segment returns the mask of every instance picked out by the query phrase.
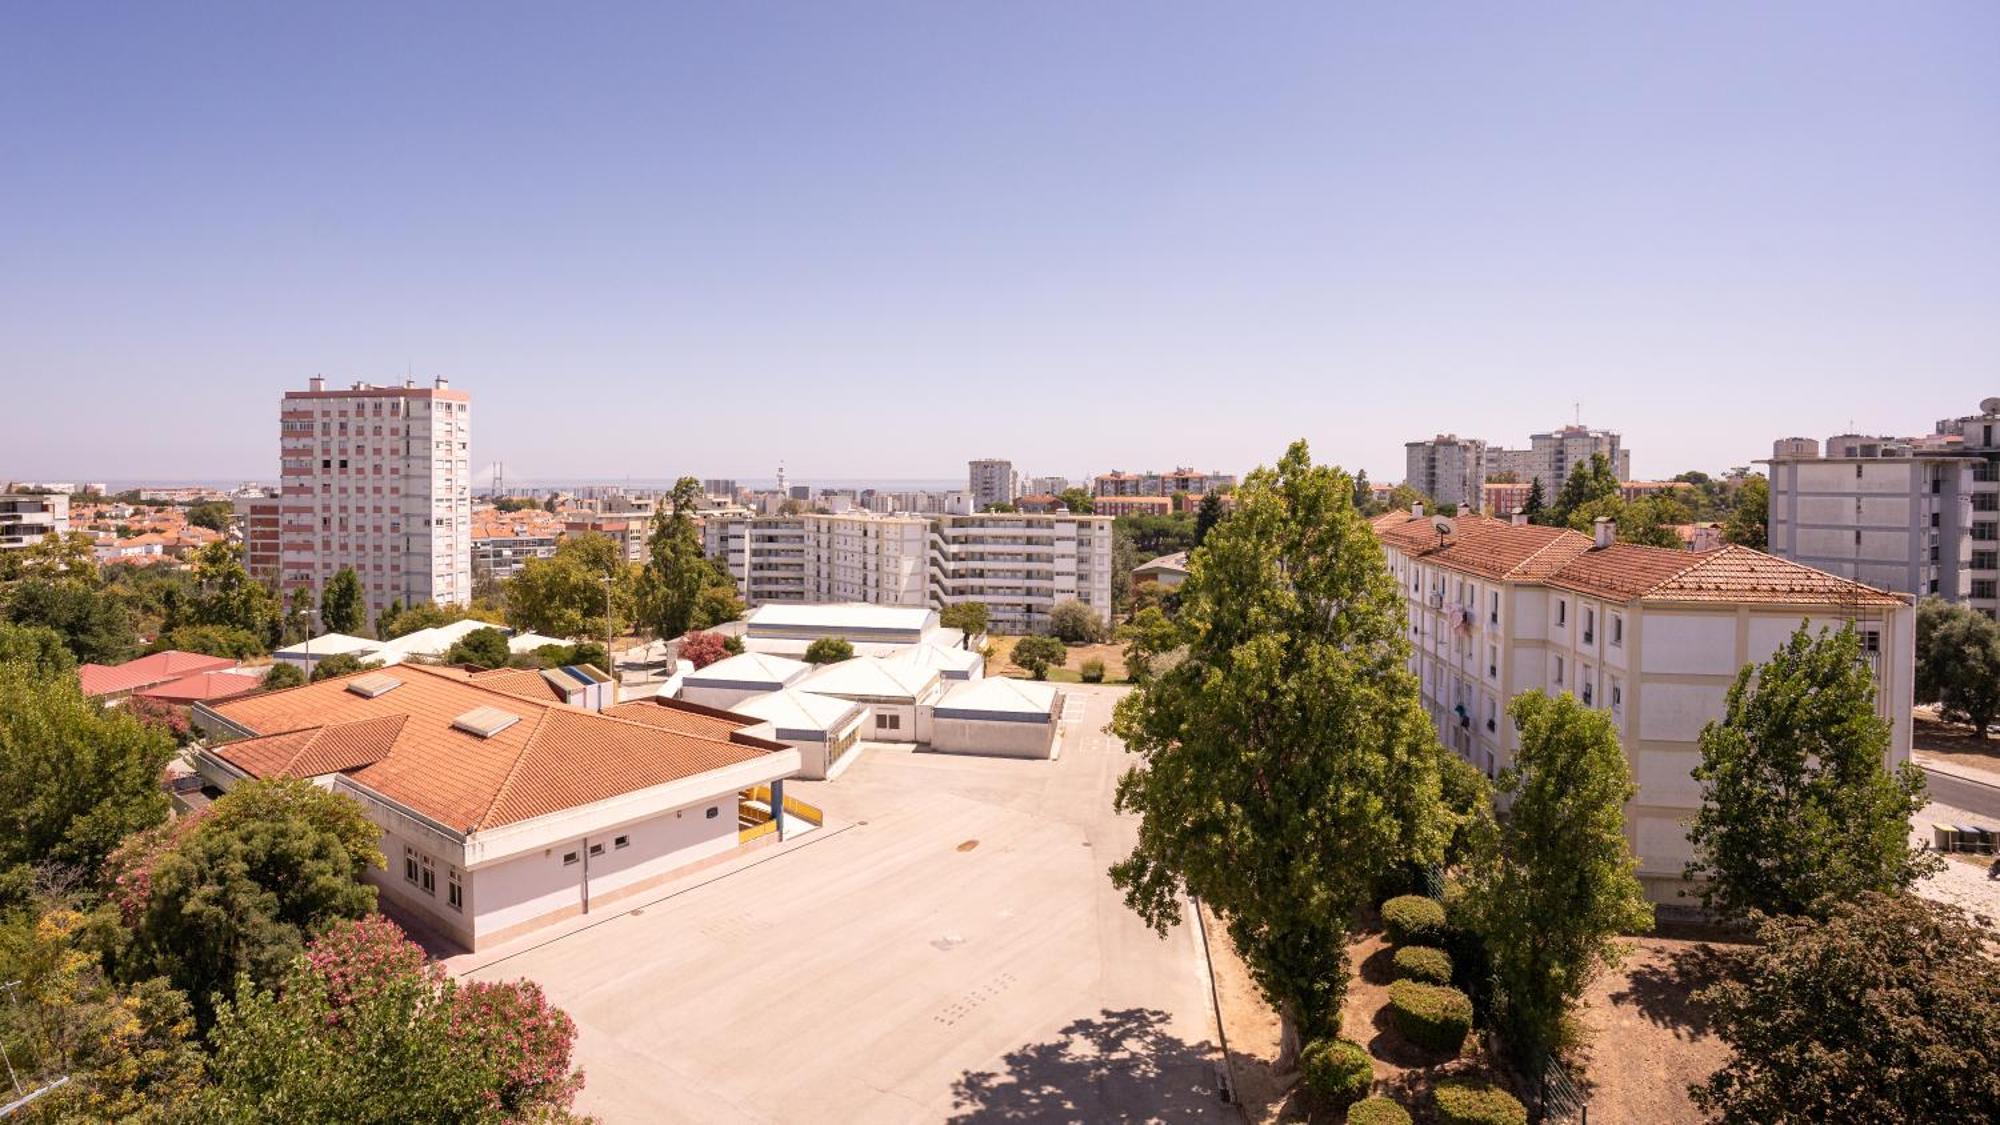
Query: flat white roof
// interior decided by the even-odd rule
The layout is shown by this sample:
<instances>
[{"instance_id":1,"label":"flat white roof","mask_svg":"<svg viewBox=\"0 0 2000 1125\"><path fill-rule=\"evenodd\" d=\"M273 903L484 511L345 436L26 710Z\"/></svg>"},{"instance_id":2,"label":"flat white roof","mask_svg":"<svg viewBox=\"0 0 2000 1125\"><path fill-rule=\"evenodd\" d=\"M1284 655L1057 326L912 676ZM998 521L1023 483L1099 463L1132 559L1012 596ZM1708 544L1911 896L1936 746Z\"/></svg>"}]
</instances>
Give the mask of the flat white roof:
<instances>
[{"instance_id":1,"label":"flat white roof","mask_svg":"<svg viewBox=\"0 0 2000 1125\"><path fill-rule=\"evenodd\" d=\"M936 626L936 612L926 607L877 605L865 603L835 603L831 604L767 604L756 608L748 616L748 627L753 633L760 629L789 629L834 630L849 628L860 630L898 630L919 632Z\"/></svg>"},{"instance_id":2,"label":"flat white roof","mask_svg":"<svg viewBox=\"0 0 2000 1125\"><path fill-rule=\"evenodd\" d=\"M748 652L729 657L687 674L685 684L709 686L769 684L775 687L790 684L812 670L812 666L803 662L761 652Z\"/></svg>"},{"instance_id":3,"label":"flat white roof","mask_svg":"<svg viewBox=\"0 0 2000 1125\"><path fill-rule=\"evenodd\" d=\"M914 668L956 671L968 671L983 666L984 658L982 654L968 649L927 644L904 646L899 652L886 656L887 660L907 665Z\"/></svg>"},{"instance_id":4,"label":"flat white roof","mask_svg":"<svg viewBox=\"0 0 2000 1125\"><path fill-rule=\"evenodd\" d=\"M329 633L275 651L273 656L317 659L345 653L373 653L383 649L385 642L338 633Z\"/></svg>"},{"instance_id":5,"label":"flat white roof","mask_svg":"<svg viewBox=\"0 0 2000 1125\"><path fill-rule=\"evenodd\" d=\"M850 723L862 709L863 704L791 688L787 688L743 700L731 706L730 711L770 722L781 739L791 732L807 732L821 735L836 732Z\"/></svg>"},{"instance_id":6,"label":"flat white roof","mask_svg":"<svg viewBox=\"0 0 2000 1125\"><path fill-rule=\"evenodd\" d=\"M917 668L907 664L876 657L858 657L824 666L804 679L798 686L808 691L845 697L864 697L914 702L928 693L939 678L937 670Z\"/></svg>"},{"instance_id":7,"label":"flat white roof","mask_svg":"<svg viewBox=\"0 0 2000 1125\"><path fill-rule=\"evenodd\" d=\"M1052 684L1002 677L989 677L981 680L957 681L937 703L937 711L974 712L989 714L1049 715L1055 707L1058 691Z\"/></svg>"}]
</instances>

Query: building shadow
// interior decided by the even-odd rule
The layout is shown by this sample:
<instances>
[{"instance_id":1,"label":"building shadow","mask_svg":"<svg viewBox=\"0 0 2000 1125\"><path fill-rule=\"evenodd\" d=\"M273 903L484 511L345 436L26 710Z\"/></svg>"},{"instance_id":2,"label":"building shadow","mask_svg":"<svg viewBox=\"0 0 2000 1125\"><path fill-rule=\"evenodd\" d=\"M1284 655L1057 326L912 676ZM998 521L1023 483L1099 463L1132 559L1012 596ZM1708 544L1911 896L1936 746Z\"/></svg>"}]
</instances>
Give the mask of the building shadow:
<instances>
[{"instance_id":1,"label":"building shadow","mask_svg":"<svg viewBox=\"0 0 2000 1125\"><path fill-rule=\"evenodd\" d=\"M1734 966L1734 956L1723 948L1702 944L1675 951L1660 963L1635 966L1627 975L1627 988L1609 995L1614 1004L1632 1006L1643 1018L1683 1039L1704 1039L1709 1033L1709 1013L1694 998L1694 993L1729 976Z\"/></svg>"},{"instance_id":2,"label":"building shadow","mask_svg":"<svg viewBox=\"0 0 2000 1125\"><path fill-rule=\"evenodd\" d=\"M1170 1019L1165 1011L1135 1008L1119 1011L1103 1010L1098 1017L1075 1020L1049 1041L1025 1045L1007 1053L999 1070L965 1072L953 1083L954 1125L985 1125L998 1122L1056 1122L1237 1120L1218 1088L1219 1050L1207 1041L1190 1044L1166 1030Z\"/></svg>"}]
</instances>

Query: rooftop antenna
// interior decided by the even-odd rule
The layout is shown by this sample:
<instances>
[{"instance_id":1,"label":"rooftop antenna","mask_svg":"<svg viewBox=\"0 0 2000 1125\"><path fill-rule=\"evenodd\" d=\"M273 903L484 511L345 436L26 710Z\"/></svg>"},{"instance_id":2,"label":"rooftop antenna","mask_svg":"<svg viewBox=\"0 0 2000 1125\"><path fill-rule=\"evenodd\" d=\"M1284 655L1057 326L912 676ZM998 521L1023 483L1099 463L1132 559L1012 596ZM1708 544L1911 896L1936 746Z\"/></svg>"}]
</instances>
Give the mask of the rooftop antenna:
<instances>
[{"instance_id":1,"label":"rooftop antenna","mask_svg":"<svg viewBox=\"0 0 2000 1125\"><path fill-rule=\"evenodd\" d=\"M1575 424L1581 426L1580 417L1580 401L1573 402L1573 416L1575 420Z\"/></svg>"}]
</instances>

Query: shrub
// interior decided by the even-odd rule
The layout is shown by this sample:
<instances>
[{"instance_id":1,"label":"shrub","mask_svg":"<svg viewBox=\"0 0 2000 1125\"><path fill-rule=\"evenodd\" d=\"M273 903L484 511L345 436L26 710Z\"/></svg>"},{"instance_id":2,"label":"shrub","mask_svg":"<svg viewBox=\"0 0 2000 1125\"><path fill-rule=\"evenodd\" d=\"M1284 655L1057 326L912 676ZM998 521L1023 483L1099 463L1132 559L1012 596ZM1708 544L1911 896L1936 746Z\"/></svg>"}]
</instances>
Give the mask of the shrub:
<instances>
[{"instance_id":1,"label":"shrub","mask_svg":"<svg viewBox=\"0 0 2000 1125\"><path fill-rule=\"evenodd\" d=\"M1104 661L1097 658L1090 658L1081 663L1079 670L1081 681L1091 683L1100 683L1105 679L1106 669Z\"/></svg>"},{"instance_id":2,"label":"shrub","mask_svg":"<svg viewBox=\"0 0 2000 1125\"><path fill-rule=\"evenodd\" d=\"M1067 657L1067 649L1063 642L1053 636L1026 636L1017 641L1012 654L1012 660L1018 666L1029 672L1034 679L1040 680L1045 678L1048 670L1053 667L1062 667Z\"/></svg>"},{"instance_id":3,"label":"shrub","mask_svg":"<svg viewBox=\"0 0 2000 1125\"><path fill-rule=\"evenodd\" d=\"M805 662L816 665L836 663L853 658L854 652L852 645L845 637L829 636L816 639L808 647L804 655Z\"/></svg>"},{"instance_id":4,"label":"shrub","mask_svg":"<svg viewBox=\"0 0 2000 1125\"><path fill-rule=\"evenodd\" d=\"M1432 1097L1436 1120L1442 1125L1526 1125L1528 1118L1526 1110L1520 1101L1504 1090L1485 1082L1447 1079L1433 1087Z\"/></svg>"},{"instance_id":5,"label":"shrub","mask_svg":"<svg viewBox=\"0 0 2000 1125\"><path fill-rule=\"evenodd\" d=\"M306 681L305 673L296 665L282 662L273 664L262 680L262 691L274 691L303 685Z\"/></svg>"},{"instance_id":6,"label":"shrub","mask_svg":"<svg viewBox=\"0 0 2000 1125\"><path fill-rule=\"evenodd\" d=\"M495 627L483 627L469 632L451 645L443 657L444 663L454 665L471 665L486 669L493 669L507 666L511 653L507 635Z\"/></svg>"},{"instance_id":7,"label":"shrub","mask_svg":"<svg viewBox=\"0 0 2000 1125\"><path fill-rule=\"evenodd\" d=\"M1105 632L1105 624L1101 618L1087 606L1074 599L1068 599L1056 605L1049 614L1050 633L1067 644L1089 644L1101 640Z\"/></svg>"},{"instance_id":8,"label":"shrub","mask_svg":"<svg viewBox=\"0 0 2000 1125\"><path fill-rule=\"evenodd\" d=\"M1391 899L1382 905L1381 914L1385 929L1391 942L1398 945L1434 945L1444 934L1446 918L1443 906L1434 900L1420 895L1404 895Z\"/></svg>"},{"instance_id":9,"label":"shrub","mask_svg":"<svg viewBox=\"0 0 2000 1125\"><path fill-rule=\"evenodd\" d=\"M1348 1039L1331 1038L1312 1041L1299 1056L1300 1075L1305 1086L1317 1099L1334 1106L1346 1105L1366 1096L1373 1079L1372 1063L1365 1049L1359 1044Z\"/></svg>"},{"instance_id":10,"label":"shrub","mask_svg":"<svg viewBox=\"0 0 2000 1125\"><path fill-rule=\"evenodd\" d=\"M1369 1097L1355 1103L1348 1108L1344 1121L1346 1125L1411 1125L1412 1119L1409 1113L1398 1103L1385 1097Z\"/></svg>"},{"instance_id":11,"label":"shrub","mask_svg":"<svg viewBox=\"0 0 2000 1125\"><path fill-rule=\"evenodd\" d=\"M1443 950L1426 946L1407 946L1397 950L1394 955L1393 962L1397 977L1433 984L1450 984L1452 976L1452 965L1450 957Z\"/></svg>"},{"instance_id":12,"label":"shrub","mask_svg":"<svg viewBox=\"0 0 2000 1125\"><path fill-rule=\"evenodd\" d=\"M1389 1004L1393 1022L1406 1039L1421 1047L1455 1056L1462 1047L1471 1025L1472 1004L1465 994L1453 988L1410 980L1397 980L1389 988Z\"/></svg>"},{"instance_id":13,"label":"shrub","mask_svg":"<svg viewBox=\"0 0 2000 1125\"><path fill-rule=\"evenodd\" d=\"M705 668L724 658L727 654L723 636L712 632L689 632L682 639L679 651L680 659L687 660L697 669Z\"/></svg>"}]
</instances>

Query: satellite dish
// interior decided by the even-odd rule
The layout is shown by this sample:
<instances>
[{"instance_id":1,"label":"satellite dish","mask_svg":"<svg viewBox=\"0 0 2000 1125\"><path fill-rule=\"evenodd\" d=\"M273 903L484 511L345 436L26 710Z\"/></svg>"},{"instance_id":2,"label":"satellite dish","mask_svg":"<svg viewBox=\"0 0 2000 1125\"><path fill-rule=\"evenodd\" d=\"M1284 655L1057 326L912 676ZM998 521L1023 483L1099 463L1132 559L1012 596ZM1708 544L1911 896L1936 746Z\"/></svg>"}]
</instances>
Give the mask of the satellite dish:
<instances>
[{"instance_id":1,"label":"satellite dish","mask_svg":"<svg viewBox=\"0 0 2000 1125\"><path fill-rule=\"evenodd\" d=\"M1455 521L1449 517L1440 515L1432 518L1432 525L1435 531L1442 537L1449 537L1455 533Z\"/></svg>"},{"instance_id":2,"label":"satellite dish","mask_svg":"<svg viewBox=\"0 0 2000 1125\"><path fill-rule=\"evenodd\" d=\"M2000 397L1989 397L1981 401L1980 406L1983 413L1988 414L1993 414L2000 413Z\"/></svg>"}]
</instances>

